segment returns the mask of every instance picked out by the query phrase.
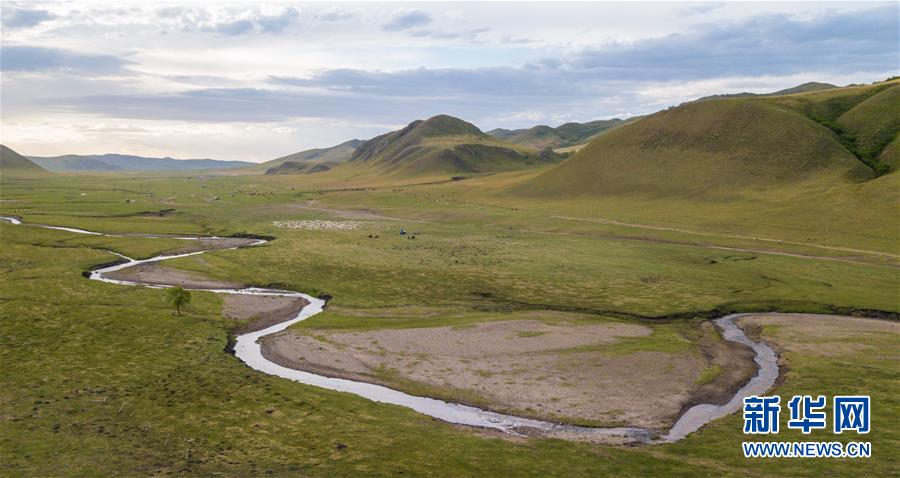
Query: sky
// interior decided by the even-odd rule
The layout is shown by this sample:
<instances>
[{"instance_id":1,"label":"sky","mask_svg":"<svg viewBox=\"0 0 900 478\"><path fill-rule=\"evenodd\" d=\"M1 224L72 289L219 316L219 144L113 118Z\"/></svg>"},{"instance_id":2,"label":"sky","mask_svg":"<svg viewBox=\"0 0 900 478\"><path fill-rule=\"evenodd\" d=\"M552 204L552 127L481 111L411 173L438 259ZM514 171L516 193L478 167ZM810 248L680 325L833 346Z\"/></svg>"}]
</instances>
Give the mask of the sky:
<instances>
[{"instance_id":1,"label":"sky","mask_svg":"<svg viewBox=\"0 0 900 478\"><path fill-rule=\"evenodd\" d=\"M872 82L900 74L900 3L737 2L521 3L464 3L118 2L1 2L0 9L0 141L23 154L39 156L114 153L191 158L263 161L306 149L331 146L354 138L365 139L437 114L451 114L489 130L648 114L705 95L748 91L762 94L813 80L841 85Z\"/></svg>"}]
</instances>

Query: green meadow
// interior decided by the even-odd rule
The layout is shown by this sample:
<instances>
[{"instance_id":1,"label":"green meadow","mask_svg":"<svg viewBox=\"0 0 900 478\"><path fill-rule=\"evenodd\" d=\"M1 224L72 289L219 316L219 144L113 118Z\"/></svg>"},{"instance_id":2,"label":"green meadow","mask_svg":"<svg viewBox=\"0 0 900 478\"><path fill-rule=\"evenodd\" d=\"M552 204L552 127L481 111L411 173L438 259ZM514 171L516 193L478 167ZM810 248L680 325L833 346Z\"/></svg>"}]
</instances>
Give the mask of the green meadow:
<instances>
[{"instance_id":1,"label":"green meadow","mask_svg":"<svg viewBox=\"0 0 900 478\"><path fill-rule=\"evenodd\" d=\"M644 213L642 199L587 202L562 210L560 204L497 192L541 174L540 170L446 182L423 179L385 180L361 186L337 172L318 177L146 175L55 175L2 179L0 214L21 216L25 222L76 227L110 233L261 234L277 237L263 247L222 251L167 262L168 266L253 285L270 285L334 297L327 311L297 326L310 330L456 325L513 318L528 311L566 311L588 320L640 321L655 327L652 336L619 343L614 353L696 346L692 332L703 320L728 311L897 312L900 281L891 230L873 233L874 239L860 243L858 230L839 228L824 238L806 215L790 225L721 226L715 217L733 205L716 204L710 217L696 212L706 206L683 199L662 205L660 211ZM741 455L740 415L729 416L676 444L630 447L603 446L557 440L509 438L445 424L407 410L272 377L251 370L224 351L235 322L222 318L220 297L198 291L183 317L174 316L161 290L107 284L84 279L80 272L115 259L107 250L142 259L184 245L175 239L93 237L3 223L0 227L3 279L0 284L3 419L0 424L4 476L210 475L339 476L476 476L491 475L540 476L722 476L889 476L897 470L898 422L896 337L847 336L848 348L829 356L790 351L788 373L773 394L828 394L866 392L875 397L874 457L864 460L747 460ZM363 226L356 231L320 231L277 228L273 221L308 219L358 220ZM847 441L855 437L827 433L814 439ZM775 343L797 339L762 330ZM798 433L781 433L779 440L805 439ZM710 381L717 372L711 369L701 379Z\"/></svg>"}]
</instances>

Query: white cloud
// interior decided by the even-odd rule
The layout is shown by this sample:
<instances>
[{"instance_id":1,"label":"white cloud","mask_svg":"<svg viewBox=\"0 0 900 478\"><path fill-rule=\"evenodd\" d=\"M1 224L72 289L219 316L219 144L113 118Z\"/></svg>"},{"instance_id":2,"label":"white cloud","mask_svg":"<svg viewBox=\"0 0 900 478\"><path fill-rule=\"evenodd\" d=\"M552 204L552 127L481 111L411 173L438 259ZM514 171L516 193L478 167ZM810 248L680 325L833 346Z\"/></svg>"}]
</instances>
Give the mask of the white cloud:
<instances>
[{"instance_id":1,"label":"white cloud","mask_svg":"<svg viewBox=\"0 0 900 478\"><path fill-rule=\"evenodd\" d=\"M420 3L414 9L373 3L348 6L234 3L49 3L3 5L3 139L31 154L111 152L232 159L264 159L310 147L328 146L353 137L367 137L436 113L456 114L486 129L643 114L699 96L744 91L771 91L811 80L838 83L869 81L897 73L898 4L735 3L688 5L682 3L640 4L573 3L561 8L554 4Z\"/></svg>"}]
</instances>

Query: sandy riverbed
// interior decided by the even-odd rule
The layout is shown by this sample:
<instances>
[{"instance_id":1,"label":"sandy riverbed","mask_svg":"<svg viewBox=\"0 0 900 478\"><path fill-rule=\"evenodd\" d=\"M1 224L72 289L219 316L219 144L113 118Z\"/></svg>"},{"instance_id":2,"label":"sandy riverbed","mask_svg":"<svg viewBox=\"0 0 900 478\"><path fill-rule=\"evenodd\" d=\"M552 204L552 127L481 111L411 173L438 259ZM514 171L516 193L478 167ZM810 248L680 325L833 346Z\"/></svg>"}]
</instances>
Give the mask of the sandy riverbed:
<instances>
[{"instance_id":1,"label":"sandy riverbed","mask_svg":"<svg viewBox=\"0 0 900 478\"><path fill-rule=\"evenodd\" d=\"M247 321L247 325L239 328L235 333L240 334L263 329L272 325L293 319L308 302L302 298L282 296L267 296L263 295L257 296L237 294L231 294L223 296L223 315L230 318Z\"/></svg>"},{"instance_id":2,"label":"sandy riverbed","mask_svg":"<svg viewBox=\"0 0 900 478\"><path fill-rule=\"evenodd\" d=\"M327 375L372 382L408 389L411 381L447 393L452 397L505 412L514 412L540 418L574 420L660 429L670 426L690 398L697 378L707 362L697 354L642 351L625 354L606 353L602 348L624 338L647 336L652 330L640 324L604 323L585 325L552 325L536 320L510 320L477 324L466 328L446 327L377 330L360 332L315 331L309 335L302 331L288 330L261 339L265 358L282 365Z\"/></svg>"},{"instance_id":3,"label":"sandy riverbed","mask_svg":"<svg viewBox=\"0 0 900 478\"><path fill-rule=\"evenodd\" d=\"M156 263L145 263L142 264L107 273L107 277L118 280L125 280L149 284L161 284L189 288L214 289L233 289L246 287L239 283L209 279L194 273L169 268Z\"/></svg>"}]
</instances>

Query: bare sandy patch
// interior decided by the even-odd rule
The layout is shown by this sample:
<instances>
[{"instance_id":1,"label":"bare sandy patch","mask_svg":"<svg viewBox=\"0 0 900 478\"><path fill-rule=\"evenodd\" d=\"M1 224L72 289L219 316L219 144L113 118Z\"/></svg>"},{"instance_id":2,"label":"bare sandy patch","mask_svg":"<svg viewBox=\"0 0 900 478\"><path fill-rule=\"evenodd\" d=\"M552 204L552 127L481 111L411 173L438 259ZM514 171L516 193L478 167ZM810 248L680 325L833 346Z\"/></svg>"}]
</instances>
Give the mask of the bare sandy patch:
<instances>
[{"instance_id":1,"label":"bare sandy patch","mask_svg":"<svg viewBox=\"0 0 900 478\"><path fill-rule=\"evenodd\" d=\"M237 294L228 294L223 297L223 316L239 320L251 321L248 324L238 329L235 333L240 334L256 331L287 320L293 319L308 302L302 298L296 297L254 295Z\"/></svg>"},{"instance_id":2,"label":"bare sandy patch","mask_svg":"<svg viewBox=\"0 0 900 478\"><path fill-rule=\"evenodd\" d=\"M232 282L209 279L196 274L162 266L157 262L141 264L105 274L106 277L119 280L125 280L149 284L159 284L189 288L212 289L235 289L247 287L243 284Z\"/></svg>"},{"instance_id":3,"label":"bare sandy patch","mask_svg":"<svg viewBox=\"0 0 900 478\"><path fill-rule=\"evenodd\" d=\"M393 387L487 407L494 410L546 419L598 424L621 425L661 429L671 425L690 396L705 360L696 354L642 351L625 354L604 353L604 345L611 345L623 338L648 336L653 330L643 325L613 322L589 324L550 324L536 320L509 320L481 323L465 327L440 327L362 331L306 331L288 330L262 339L263 353L268 359L283 365L327 375L378 383Z\"/></svg>"}]
</instances>

